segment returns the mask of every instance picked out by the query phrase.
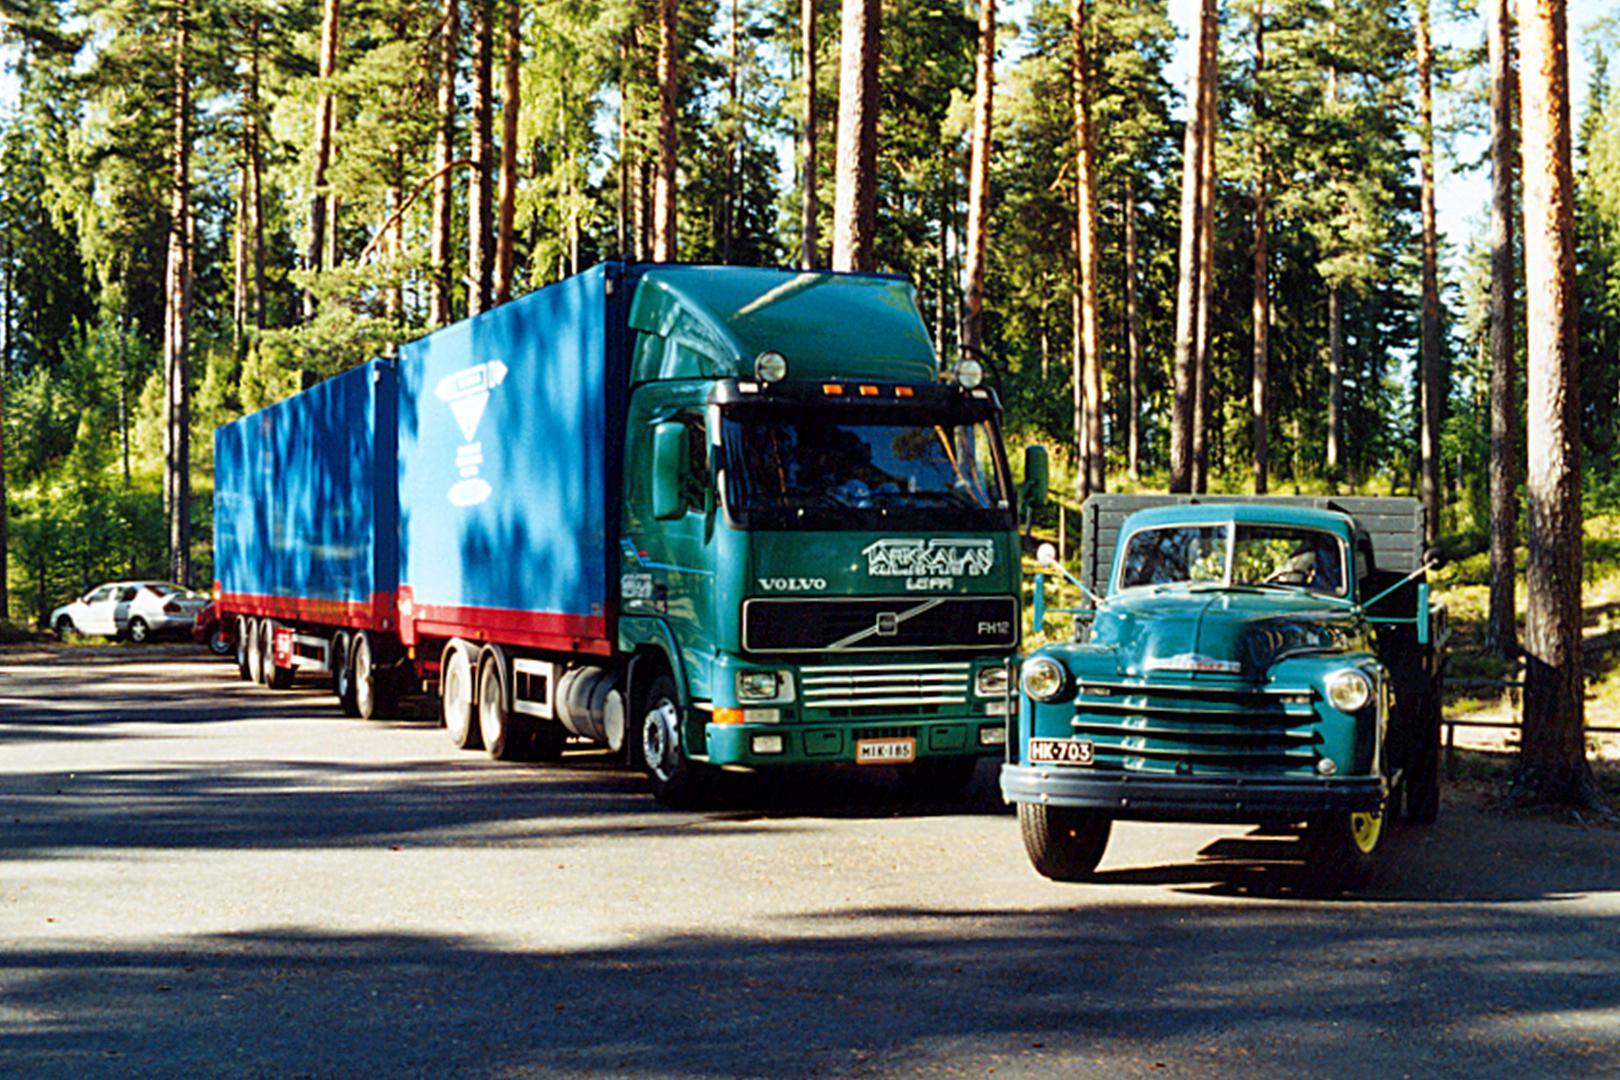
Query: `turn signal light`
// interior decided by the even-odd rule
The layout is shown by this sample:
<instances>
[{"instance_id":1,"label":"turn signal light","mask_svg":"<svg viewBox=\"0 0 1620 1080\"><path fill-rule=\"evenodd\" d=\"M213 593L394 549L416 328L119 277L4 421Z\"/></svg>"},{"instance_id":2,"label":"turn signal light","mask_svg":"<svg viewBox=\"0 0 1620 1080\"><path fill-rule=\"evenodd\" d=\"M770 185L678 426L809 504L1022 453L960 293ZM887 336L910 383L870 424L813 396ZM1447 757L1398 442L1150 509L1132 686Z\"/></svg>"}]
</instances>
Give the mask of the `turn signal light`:
<instances>
[{"instance_id":1,"label":"turn signal light","mask_svg":"<svg viewBox=\"0 0 1620 1080\"><path fill-rule=\"evenodd\" d=\"M843 396L844 388L841 384L833 383L825 383L822 388L824 395L831 396Z\"/></svg>"},{"instance_id":2,"label":"turn signal light","mask_svg":"<svg viewBox=\"0 0 1620 1080\"><path fill-rule=\"evenodd\" d=\"M713 710L713 722L717 724L742 724L745 720L745 712L742 708L724 707L718 707Z\"/></svg>"}]
</instances>

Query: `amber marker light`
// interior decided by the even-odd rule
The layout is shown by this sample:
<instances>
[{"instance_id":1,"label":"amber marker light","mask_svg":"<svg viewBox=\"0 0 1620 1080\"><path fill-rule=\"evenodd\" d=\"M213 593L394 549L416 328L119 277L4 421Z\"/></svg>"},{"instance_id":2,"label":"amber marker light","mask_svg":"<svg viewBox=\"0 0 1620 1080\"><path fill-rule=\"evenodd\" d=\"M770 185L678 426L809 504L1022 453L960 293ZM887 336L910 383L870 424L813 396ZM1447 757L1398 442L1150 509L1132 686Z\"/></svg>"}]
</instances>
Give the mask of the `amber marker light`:
<instances>
[{"instance_id":1,"label":"amber marker light","mask_svg":"<svg viewBox=\"0 0 1620 1080\"><path fill-rule=\"evenodd\" d=\"M902 398L910 398L914 397L914 392L913 388L906 386L900 386L895 388L895 396Z\"/></svg>"},{"instance_id":2,"label":"amber marker light","mask_svg":"<svg viewBox=\"0 0 1620 1080\"><path fill-rule=\"evenodd\" d=\"M834 383L825 383L822 388L824 395L833 396L841 396L845 390L842 385Z\"/></svg>"},{"instance_id":3,"label":"amber marker light","mask_svg":"<svg viewBox=\"0 0 1620 1080\"><path fill-rule=\"evenodd\" d=\"M872 397L879 395L879 387L872 385L861 385L859 388L859 394L863 397Z\"/></svg>"},{"instance_id":4,"label":"amber marker light","mask_svg":"<svg viewBox=\"0 0 1620 1080\"><path fill-rule=\"evenodd\" d=\"M713 722L717 724L742 724L745 719L745 712L742 708L726 707L718 707L713 710Z\"/></svg>"}]
</instances>

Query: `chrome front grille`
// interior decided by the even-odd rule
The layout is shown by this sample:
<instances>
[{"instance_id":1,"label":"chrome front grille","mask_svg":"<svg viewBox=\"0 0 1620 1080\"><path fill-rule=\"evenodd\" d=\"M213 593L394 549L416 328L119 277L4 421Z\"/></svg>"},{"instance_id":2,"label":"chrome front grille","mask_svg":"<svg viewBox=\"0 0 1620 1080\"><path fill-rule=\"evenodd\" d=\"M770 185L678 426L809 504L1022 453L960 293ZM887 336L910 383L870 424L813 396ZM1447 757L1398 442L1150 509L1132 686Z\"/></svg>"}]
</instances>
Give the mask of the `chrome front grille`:
<instances>
[{"instance_id":1,"label":"chrome front grille","mask_svg":"<svg viewBox=\"0 0 1620 1080\"><path fill-rule=\"evenodd\" d=\"M973 665L966 663L927 663L913 664L802 667L800 674L804 707L809 709L850 711L845 715L868 715L869 711L886 712L935 712L941 706L963 706L969 699Z\"/></svg>"},{"instance_id":2,"label":"chrome front grille","mask_svg":"<svg viewBox=\"0 0 1620 1080\"><path fill-rule=\"evenodd\" d=\"M1196 765L1230 769L1313 768L1321 740L1313 697L1308 693L1283 694L1222 688L1208 684L1177 686L1160 684L1128 685L1088 683L1076 695L1073 735L1093 741L1098 765L1147 770L1175 770Z\"/></svg>"}]
</instances>

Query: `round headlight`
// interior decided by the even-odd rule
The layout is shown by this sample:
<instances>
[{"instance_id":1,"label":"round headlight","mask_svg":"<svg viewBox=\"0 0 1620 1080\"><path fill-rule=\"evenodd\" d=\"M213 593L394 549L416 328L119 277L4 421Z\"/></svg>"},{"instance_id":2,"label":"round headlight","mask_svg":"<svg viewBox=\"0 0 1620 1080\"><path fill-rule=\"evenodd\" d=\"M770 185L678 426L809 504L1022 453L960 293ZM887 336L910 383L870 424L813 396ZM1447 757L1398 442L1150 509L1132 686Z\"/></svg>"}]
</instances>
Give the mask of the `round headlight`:
<instances>
[{"instance_id":1,"label":"round headlight","mask_svg":"<svg viewBox=\"0 0 1620 1080\"><path fill-rule=\"evenodd\" d=\"M1022 668L1021 683L1024 692L1036 701L1049 702L1058 698L1066 689L1068 682L1067 672L1063 665L1048 657L1036 657L1024 663Z\"/></svg>"},{"instance_id":2,"label":"round headlight","mask_svg":"<svg viewBox=\"0 0 1620 1080\"><path fill-rule=\"evenodd\" d=\"M955 378L958 385L965 389L974 389L982 383L984 373L983 368L979 361L971 359L962 359L954 367Z\"/></svg>"},{"instance_id":3,"label":"round headlight","mask_svg":"<svg viewBox=\"0 0 1620 1080\"><path fill-rule=\"evenodd\" d=\"M756 359L755 366L755 374L761 380L768 383L772 383L782 380L787 375L787 361L782 354L772 351L762 352Z\"/></svg>"},{"instance_id":4,"label":"round headlight","mask_svg":"<svg viewBox=\"0 0 1620 1080\"><path fill-rule=\"evenodd\" d=\"M1355 669L1345 669L1331 673L1324 682L1328 699L1335 708L1344 712L1355 712L1363 708L1373 699L1373 683L1362 671Z\"/></svg>"}]
</instances>

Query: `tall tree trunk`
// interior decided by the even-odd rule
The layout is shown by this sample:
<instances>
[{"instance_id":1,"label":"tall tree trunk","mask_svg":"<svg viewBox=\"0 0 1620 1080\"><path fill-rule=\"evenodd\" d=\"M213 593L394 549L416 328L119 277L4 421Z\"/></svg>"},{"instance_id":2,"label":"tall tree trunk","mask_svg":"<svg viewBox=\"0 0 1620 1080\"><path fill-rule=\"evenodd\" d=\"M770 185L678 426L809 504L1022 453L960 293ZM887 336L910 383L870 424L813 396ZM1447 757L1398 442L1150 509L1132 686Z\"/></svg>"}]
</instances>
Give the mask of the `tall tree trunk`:
<instances>
[{"instance_id":1,"label":"tall tree trunk","mask_svg":"<svg viewBox=\"0 0 1620 1080\"><path fill-rule=\"evenodd\" d=\"M1328 369L1329 389L1328 412L1328 441L1326 451L1326 470L1330 483L1336 485L1343 473L1344 455L1344 411L1342 286L1336 281L1329 285L1328 298Z\"/></svg>"},{"instance_id":2,"label":"tall tree trunk","mask_svg":"<svg viewBox=\"0 0 1620 1080\"><path fill-rule=\"evenodd\" d=\"M1142 372L1142 324L1139 295L1137 241L1137 208L1134 189L1134 178L1128 173L1124 180L1124 268L1126 303L1126 338L1127 342L1129 415L1127 419L1128 461L1129 476L1133 481L1140 478ZM1042 325L1043 361L1045 329Z\"/></svg>"},{"instance_id":3,"label":"tall tree trunk","mask_svg":"<svg viewBox=\"0 0 1620 1080\"><path fill-rule=\"evenodd\" d=\"M260 80L263 19L255 3L249 10L249 42L246 79L244 85L244 155L250 189L246 204L251 266L249 316L256 331L265 329L266 305L263 187L264 160L263 155Z\"/></svg>"},{"instance_id":4,"label":"tall tree trunk","mask_svg":"<svg viewBox=\"0 0 1620 1080\"><path fill-rule=\"evenodd\" d=\"M630 126L630 44L634 30L628 29L619 44L618 87L619 91L617 143L617 157L618 187L616 212L617 248L620 259L633 260L636 254L633 248L630 183L631 175Z\"/></svg>"},{"instance_id":5,"label":"tall tree trunk","mask_svg":"<svg viewBox=\"0 0 1620 1080\"><path fill-rule=\"evenodd\" d=\"M1202 214L1202 188L1205 112L1198 104L1203 100L1205 85L1215 79L1214 55L1204 42L1213 31L1218 0L1200 0L1200 13L1193 25L1191 48L1195 60L1188 95L1189 106L1184 141L1176 317L1170 457L1170 491L1189 492L1193 489L1193 420L1197 373L1197 340L1198 310L1202 293L1200 281Z\"/></svg>"},{"instance_id":6,"label":"tall tree trunk","mask_svg":"<svg viewBox=\"0 0 1620 1080\"><path fill-rule=\"evenodd\" d=\"M469 277L468 314L473 315L488 309L492 300L494 271L493 80L494 0L470 0L473 41L472 121L470 155L473 161L468 196L468 273Z\"/></svg>"},{"instance_id":7,"label":"tall tree trunk","mask_svg":"<svg viewBox=\"0 0 1620 1080\"><path fill-rule=\"evenodd\" d=\"M1218 11L1212 8L1204 13L1205 24L1200 43L1207 54L1201 61L1210 73L1201 85L1200 107L1205 117L1200 129L1203 145L1200 155L1200 171L1197 316L1195 322L1195 357L1192 435L1192 489L1199 494L1207 490L1211 401L1213 389L1211 332L1211 314L1214 280L1214 225L1216 105L1216 67L1219 45Z\"/></svg>"},{"instance_id":8,"label":"tall tree trunk","mask_svg":"<svg viewBox=\"0 0 1620 1080\"><path fill-rule=\"evenodd\" d=\"M659 91L658 150L653 216L652 257L657 262L670 262L677 258L676 184L677 176L676 112L677 108L677 59L678 47L677 0L659 0L658 87Z\"/></svg>"},{"instance_id":9,"label":"tall tree trunk","mask_svg":"<svg viewBox=\"0 0 1620 1080\"><path fill-rule=\"evenodd\" d=\"M968 213L966 231L966 295L963 316L962 356L982 360L982 329L990 178L989 165L992 145L996 12L995 0L980 0L979 45L976 64L974 110L968 185Z\"/></svg>"},{"instance_id":10,"label":"tall tree trunk","mask_svg":"<svg viewBox=\"0 0 1620 1080\"><path fill-rule=\"evenodd\" d=\"M842 0L839 109L836 138L837 146L832 269L839 271L871 271L875 269L877 123L879 106L878 64L881 10L880 0Z\"/></svg>"},{"instance_id":11,"label":"tall tree trunk","mask_svg":"<svg viewBox=\"0 0 1620 1080\"><path fill-rule=\"evenodd\" d=\"M189 193L190 113L189 1L180 0L173 10L173 138L170 151L171 159L170 215L165 282L165 508L168 525L169 577L177 583L190 585L190 519L188 346L191 293L191 217Z\"/></svg>"},{"instance_id":12,"label":"tall tree trunk","mask_svg":"<svg viewBox=\"0 0 1620 1080\"><path fill-rule=\"evenodd\" d=\"M1564 0L1521 0L1519 9L1527 351L1528 527L1526 666L1521 751L1512 793L1517 803L1566 802L1595 806L1602 801L1585 755L1581 593L1582 553L1580 399L1574 209L1566 9Z\"/></svg>"},{"instance_id":13,"label":"tall tree trunk","mask_svg":"<svg viewBox=\"0 0 1620 1080\"><path fill-rule=\"evenodd\" d=\"M1417 62L1419 89L1420 166L1422 233L1422 304L1420 348L1422 495L1426 521L1426 542L1432 544L1439 536L1441 507L1440 472L1440 432L1442 393L1440 363L1440 328L1437 274L1437 241L1434 192L1432 100L1432 56L1429 21L1429 0L1417 0Z\"/></svg>"},{"instance_id":14,"label":"tall tree trunk","mask_svg":"<svg viewBox=\"0 0 1620 1080\"><path fill-rule=\"evenodd\" d=\"M9 497L6 479L5 442L5 406L10 364L12 334L11 327L12 257L9 232L0 239L0 258L3 262L3 302L4 306L3 325L0 330L4 335L4 344L0 348L0 623L9 619Z\"/></svg>"},{"instance_id":15,"label":"tall tree trunk","mask_svg":"<svg viewBox=\"0 0 1620 1080\"><path fill-rule=\"evenodd\" d=\"M1257 0L1253 11L1255 82L1253 106L1255 186L1252 323L1253 337L1251 401L1252 415L1252 453L1255 493L1264 495L1268 489L1269 442L1267 404L1269 369L1269 305L1267 148L1262 127L1266 105L1260 81L1265 67L1263 0Z\"/></svg>"},{"instance_id":16,"label":"tall tree trunk","mask_svg":"<svg viewBox=\"0 0 1620 1080\"><path fill-rule=\"evenodd\" d=\"M948 341L949 297L951 290L949 241L950 237L950 178L951 166L949 141L941 139L939 150L940 157L936 255L936 293L934 343L936 356L942 364L947 354Z\"/></svg>"},{"instance_id":17,"label":"tall tree trunk","mask_svg":"<svg viewBox=\"0 0 1620 1080\"><path fill-rule=\"evenodd\" d=\"M500 177L495 269L495 303L505 303L512 298L515 259L514 243L515 201L518 178L518 123L521 100L521 12L519 0L502 0L504 19L503 52L502 133L500 152Z\"/></svg>"},{"instance_id":18,"label":"tall tree trunk","mask_svg":"<svg viewBox=\"0 0 1620 1080\"><path fill-rule=\"evenodd\" d=\"M239 359L245 350L250 290L250 263L248 221L248 205L250 194L249 171L245 159L238 165L238 188L235 212L233 249L232 351Z\"/></svg>"},{"instance_id":19,"label":"tall tree trunk","mask_svg":"<svg viewBox=\"0 0 1620 1080\"><path fill-rule=\"evenodd\" d=\"M405 167L402 147L397 142L390 146L388 190L386 205L392 224L385 227L389 230L385 248L390 272L390 279L386 292L386 317L390 323L398 324L404 317L404 296L402 279L400 273L404 255L404 225L400 212L404 198Z\"/></svg>"},{"instance_id":20,"label":"tall tree trunk","mask_svg":"<svg viewBox=\"0 0 1620 1080\"><path fill-rule=\"evenodd\" d=\"M436 180L434 186L430 243L431 278L430 301L430 322L435 325L445 325L453 320L454 283L452 265L452 239L454 219L454 192L452 163L455 159L456 72L458 67L459 0L443 0L439 32L437 105L438 125L435 154Z\"/></svg>"},{"instance_id":21,"label":"tall tree trunk","mask_svg":"<svg viewBox=\"0 0 1620 1080\"><path fill-rule=\"evenodd\" d=\"M1074 121L1076 193L1076 249L1080 286L1080 335L1081 339L1085 444L1080 457L1086 467L1081 497L1105 490L1105 460L1103 444L1101 358L1098 300L1099 250L1097 240L1097 199L1093 157L1093 135L1090 115L1091 73L1085 37L1087 30L1085 0L1071 0L1071 96Z\"/></svg>"},{"instance_id":22,"label":"tall tree trunk","mask_svg":"<svg viewBox=\"0 0 1620 1080\"><path fill-rule=\"evenodd\" d=\"M801 20L801 48L803 71L803 106L802 123L803 157L800 267L813 270L817 262L819 205L817 187L817 159L818 125L816 84L817 62L816 36L817 19L816 0L800 0Z\"/></svg>"},{"instance_id":23,"label":"tall tree trunk","mask_svg":"<svg viewBox=\"0 0 1620 1080\"><path fill-rule=\"evenodd\" d=\"M741 107L739 95L739 19L738 0L731 0L730 25L728 40L728 57L729 83L725 137L724 170L724 183L720 211L720 262L729 265L733 260L736 208L738 197L738 148L741 120Z\"/></svg>"},{"instance_id":24,"label":"tall tree trunk","mask_svg":"<svg viewBox=\"0 0 1620 1080\"><path fill-rule=\"evenodd\" d=\"M1491 362L1490 406L1491 442L1490 471L1490 592L1485 644L1487 651L1499 657L1517 652L1515 616L1516 571L1515 567L1517 466L1514 325L1515 262L1513 220L1513 113L1514 79L1509 0L1492 0L1489 39L1492 120L1491 153L1493 179L1490 342Z\"/></svg>"},{"instance_id":25,"label":"tall tree trunk","mask_svg":"<svg viewBox=\"0 0 1620 1080\"><path fill-rule=\"evenodd\" d=\"M305 270L316 271L330 267L326 261L329 200L327 174L330 166L335 125L335 105L331 84L335 74L339 38L340 0L323 0L323 13L318 62L318 72L321 83L316 106L309 225L309 241L305 261ZM306 290L303 297L303 315L306 320L314 316L317 302L313 291Z\"/></svg>"}]
</instances>

